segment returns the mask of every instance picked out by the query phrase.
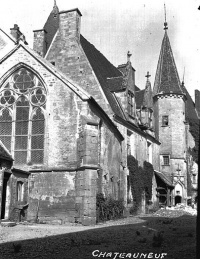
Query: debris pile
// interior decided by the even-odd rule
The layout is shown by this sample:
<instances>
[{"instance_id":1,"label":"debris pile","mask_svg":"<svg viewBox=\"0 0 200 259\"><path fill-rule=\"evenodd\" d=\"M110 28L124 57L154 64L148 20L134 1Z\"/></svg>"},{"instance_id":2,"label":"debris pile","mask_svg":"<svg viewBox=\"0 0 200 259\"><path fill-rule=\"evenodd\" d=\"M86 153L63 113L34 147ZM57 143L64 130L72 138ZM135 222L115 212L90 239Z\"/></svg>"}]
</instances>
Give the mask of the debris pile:
<instances>
[{"instance_id":1,"label":"debris pile","mask_svg":"<svg viewBox=\"0 0 200 259\"><path fill-rule=\"evenodd\" d=\"M171 218L178 217L185 215L189 215L196 216L197 214L197 209L195 208L190 207L192 206L187 206L183 204L179 204L174 207L170 207L162 208L157 211L153 214L153 216L158 217L167 217Z\"/></svg>"}]
</instances>

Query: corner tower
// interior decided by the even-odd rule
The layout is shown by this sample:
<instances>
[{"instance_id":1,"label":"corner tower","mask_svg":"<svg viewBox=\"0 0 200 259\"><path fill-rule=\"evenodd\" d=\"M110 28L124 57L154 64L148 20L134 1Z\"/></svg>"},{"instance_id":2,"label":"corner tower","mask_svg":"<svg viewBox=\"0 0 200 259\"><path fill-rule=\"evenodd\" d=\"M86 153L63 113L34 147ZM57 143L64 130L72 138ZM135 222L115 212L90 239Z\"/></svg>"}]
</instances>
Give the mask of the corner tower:
<instances>
[{"instance_id":1,"label":"corner tower","mask_svg":"<svg viewBox=\"0 0 200 259\"><path fill-rule=\"evenodd\" d=\"M161 144L160 151L160 171L172 180L174 187L172 198L173 199L167 203L173 205L179 203L186 203L187 197L187 177L186 154L186 136L185 113L185 106L186 96L182 90L180 81L167 32L167 23L165 20L164 27L165 31L160 53L155 79L153 92L154 96L155 132Z\"/></svg>"}]
</instances>

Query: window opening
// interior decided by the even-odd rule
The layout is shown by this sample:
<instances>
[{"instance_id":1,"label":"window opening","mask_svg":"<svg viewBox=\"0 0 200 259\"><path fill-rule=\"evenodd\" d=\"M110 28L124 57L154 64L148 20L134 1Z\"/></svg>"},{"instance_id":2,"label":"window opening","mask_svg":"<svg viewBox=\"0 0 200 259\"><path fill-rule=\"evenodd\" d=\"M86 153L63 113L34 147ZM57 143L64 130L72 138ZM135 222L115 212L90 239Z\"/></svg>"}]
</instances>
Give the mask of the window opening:
<instances>
[{"instance_id":1,"label":"window opening","mask_svg":"<svg viewBox=\"0 0 200 259\"><path fill-rule=\"evenodd\" d=\"M196 175L193 175L193 184L196 184Z\"/></svg>"},{"instance_id":2,"label":"window opening","mask_svg":"<svg viewBox=\"0 0 200 259\"><path fill-rule=\"evenodd\" d=\"M32 121L32 126L31 145L31 161L34 163L42 163L43 159L44 149L44 137L45 121L44 116L41 109L39 108L38 108L33 116Z\"/></svg>"},{"instance_id":3,"label":"window opening","mask_svg":"<svg viewBox=\"0 0 200 259\"><path fill-rule=\"evenodd\" d=\"M0 90L0 139L8 150L9 150L14 158L14 164L25 164L29 162L34 163L43 163L44 154L45 120L44 113L46 98L46 91L42 83L34 73L26 68L22 67L13 73L7 80L4 85Z\"/></svg>"},{"instance_id":4,"label":"window opening","mask_svg":"<svg viewBox=\"0 0 200 259\"><path fill-rule=\"evenodd\" d=\"M12 129L12 117L9 110L7 109L3 109L5 110L1 110L0 119L0 139L8 150L11 152L11 147Z\"/></svg>"},{"instance_id":5,"label":"window opening","mask_svg":"<svg viewBox=\"0 0 200 259\"><path fill-rule=\"evenodd\" d=\"M24 197L24 186L23 182L19 181L18 183L17 181L17 201L23 201Z\"/></svg>"},{"instance_id":6,"label":"window opening","mask_svg":"<svg viewBox=\"0 0 200 259\"><path fill-rule=\"evenodd\" d=\"M162 116L162 126L168 126L169 124L168 116Z\"/></svg>"},{"instance_id":7,"label":"window opening","mask_svg":"<svg viewBox=\"0 0 200 259\"><path fill-rule=\"evenodd\" d=\"M169 165L169 156L163 156L163 161L164 165Z\"/></svg>"},{"instance_id":8,"label":"window opening","mask_svg":"<svg viewBox=\"0 0 200 259\"><path fill-rule=\"evenodd\" d=\"M18 100L16 104L16 112L15 131L15 153L14 151L15 162L18 164L22 164L26 163L27 154L28 144L28 134L29 114L29 103L27 99L23 96L21 96Z\"/></svg>"}]
</instances>

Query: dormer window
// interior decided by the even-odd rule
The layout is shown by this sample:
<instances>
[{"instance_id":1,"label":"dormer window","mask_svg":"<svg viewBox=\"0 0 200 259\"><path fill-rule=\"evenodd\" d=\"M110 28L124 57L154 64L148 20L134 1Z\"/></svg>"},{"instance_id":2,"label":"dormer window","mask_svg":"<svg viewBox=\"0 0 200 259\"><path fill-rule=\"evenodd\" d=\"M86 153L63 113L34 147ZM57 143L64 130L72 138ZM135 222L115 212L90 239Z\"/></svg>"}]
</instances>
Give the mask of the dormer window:
<instances>
[{"instance_id":1,"label":"dormer window","mask_svg":"<svg viewBox=\"0 0 200 259\"><path fill-rule=\"evenodd\" d=\"M128 114L133 117L134 117L134 94L133 93L129 91L128 94Z\"/></svg>"},{"instance_id":2,"label":"dormer window","mask_svg":"<svg viewBox=\"0 0 200 259\"><path fill-rule=\"evenodd\" d=\"M169 120L168 116L162 116L162 126L169 126Z\"/></svg>"},{"instance_id":3,"label":"dormer window","mask_svg":"<svg viewBox=\"0 0 200 259\"><path fill-rule=\"evenodd\" d=\"M144 107L143 106L140 110L139 116L140 118L139 126L144 130L149 129L147 128L152 128L153 124L152 123L152 110L148 108Z\"/></svg>"}]
</instances>

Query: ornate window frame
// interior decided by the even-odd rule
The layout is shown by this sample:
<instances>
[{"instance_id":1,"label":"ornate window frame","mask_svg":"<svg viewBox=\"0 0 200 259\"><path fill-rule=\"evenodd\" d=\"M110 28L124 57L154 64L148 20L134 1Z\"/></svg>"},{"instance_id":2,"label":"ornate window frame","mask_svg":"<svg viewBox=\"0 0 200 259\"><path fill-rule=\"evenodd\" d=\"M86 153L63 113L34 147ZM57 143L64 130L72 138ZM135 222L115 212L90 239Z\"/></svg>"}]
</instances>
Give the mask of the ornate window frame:
<instances>
[{"instance_id":1,"label":"ornate window frame","mask_svg":"<svg viewBox=\"0 0 200 259\"><path fill-rule=\"evenodd\" d=\"M43 81L34 70L24 65L20 64L12 69L4 78L3 83L0 89L0 124L4 123L4 126L0 132L0 138L12 155L14 159L14 164L43 164L44 160L45 130L46 117L45 115L47 92L45 85ZM7 120L1 121L1 120L7 112ZM21 162L17 154L21 152ZM4 134L6 130L6 125L9 134ZM8 115L9 114L10 118L8 121ZM33 128L37 126L37 130ZM10 139L10 146L9 143L9 137Z\"/></svg>"}]
</instances>

